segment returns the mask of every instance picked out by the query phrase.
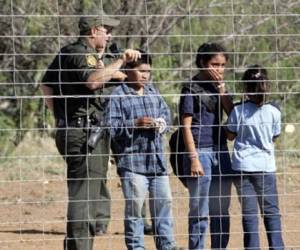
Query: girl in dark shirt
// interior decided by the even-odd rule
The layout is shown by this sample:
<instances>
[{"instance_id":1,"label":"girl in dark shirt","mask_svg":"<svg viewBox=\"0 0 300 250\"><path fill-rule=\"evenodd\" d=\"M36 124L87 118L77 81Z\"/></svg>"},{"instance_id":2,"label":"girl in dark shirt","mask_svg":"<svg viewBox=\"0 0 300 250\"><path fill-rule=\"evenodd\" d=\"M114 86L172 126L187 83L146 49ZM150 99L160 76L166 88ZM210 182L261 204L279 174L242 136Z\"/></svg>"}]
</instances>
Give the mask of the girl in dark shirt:
<instances>
[{"instance_id":1,"label":"girl in dark shirt","mask_svg":"<svg viewBox=\"0 0 300 250\"><path fill-rule=\"evenodd\" d=\"M186 151L184 158L184 172L187 177L187 186L190 194L189 229L189 249L204 249L205 245L205 235L208 225L208 216L210 213L211 219L211 247L214 249L225 248L228 242L229 224L229 219L228 210L230 197L231 181L224 189L222 169L231 169L229 156L226 144L225 135L220 125L222 121L222 110L229 114L233 107L232 101L226 93L224 79L225 65L228 59L225 49L221 45L214 43L204 43L199 48L197 53L196 62L199 72L182 88L182 96L180 102L180 113L183 135Z\"/></svg>"}]
</instances>

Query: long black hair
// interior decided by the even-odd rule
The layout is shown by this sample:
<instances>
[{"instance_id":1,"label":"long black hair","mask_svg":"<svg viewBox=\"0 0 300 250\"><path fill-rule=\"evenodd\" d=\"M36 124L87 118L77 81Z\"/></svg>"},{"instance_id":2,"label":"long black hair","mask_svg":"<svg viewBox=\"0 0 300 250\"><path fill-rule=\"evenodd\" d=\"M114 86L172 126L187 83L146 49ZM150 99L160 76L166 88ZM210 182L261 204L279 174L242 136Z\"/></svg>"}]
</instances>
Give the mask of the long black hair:
<instances>
[{"instance_id":1,"label":"long black hair","mask_svg":"<svg viewBox=\"0 0 300 250\"><path fill-rule=\"evenodd\" d=\"M228 59L228 55L225 48L220 44L216 43L203 43L198 49L196 57L196 64L198 68L203 68L212 58L218 54L222 54L225 56L226 62Z\"/></svg>"},{"instance_id":2,"label":"long black hair","mask_svg":"<svg viewBox=\"0 0 300 250\"><path fill-rule=\"evenodd\" d=\"M245 72L242 78L245 87L245 91L248 98L254 101L257 105L261 105L267 101L267 95L266 93L270 91L270 82L269 82L267 70L261 66L257 64L256 64L249 67L248 68Z\"/></svg>"}]
</instances>

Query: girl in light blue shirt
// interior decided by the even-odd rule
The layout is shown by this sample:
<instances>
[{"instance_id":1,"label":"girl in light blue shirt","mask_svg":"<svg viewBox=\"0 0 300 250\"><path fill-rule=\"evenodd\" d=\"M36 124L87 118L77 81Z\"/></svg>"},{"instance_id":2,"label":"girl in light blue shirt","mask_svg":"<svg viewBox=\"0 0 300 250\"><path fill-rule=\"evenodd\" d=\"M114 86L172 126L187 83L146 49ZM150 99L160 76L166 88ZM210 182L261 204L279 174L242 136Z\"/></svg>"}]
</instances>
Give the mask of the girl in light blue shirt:
<instances>
[{"instance_id":1,"label":"girl in light blue shirt","mask_svg":"<svg viewBox=\"0 0 300 250\"><path fill-rule=\"evenodd\" d=\"M235 106L230 115L227 122L227 137L230 141L235 139L232 158L232 167L237 173L239 178L236 178L236 186L242 210L244 237L244 245L245 249L260 249L259 236L258 209L257 202L263 217L270 249L282 250L284 247L281 230L281 224L275 173L276 169L275 165L274 144L275 139L279 136L281 124L281 113L278 107L272 103L267 102L267 94L270 90L270 83L268 79L267 70L258 65L254 65L247 69L242 79L245 88L245 100Z\"/></svg>"}]
</instances>

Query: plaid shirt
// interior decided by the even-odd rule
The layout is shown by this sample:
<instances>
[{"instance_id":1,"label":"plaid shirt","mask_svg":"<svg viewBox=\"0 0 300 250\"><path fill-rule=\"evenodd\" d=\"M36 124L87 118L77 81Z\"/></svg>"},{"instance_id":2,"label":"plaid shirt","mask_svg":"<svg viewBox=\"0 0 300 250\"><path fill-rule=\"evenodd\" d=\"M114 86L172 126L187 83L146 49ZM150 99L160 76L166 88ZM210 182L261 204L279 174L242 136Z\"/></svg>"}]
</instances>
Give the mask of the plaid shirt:
<instances>
[{"instance_id":1,"label":"plaid shirt","mask_svg":"<svg viewBox=\"0 0 300 250\"><path fill-rule=\"evenodd\" d=\"M135 127L134 122L137 119L143 117L164 118L168 126L171 124L170 111L167 105L156 89L150 84L146 85L144 88L144 95L140 96L129 86L127 84L123 84L117 87L112 93L108 107L106 118L106 121L110 128L110 133L112 140L112 149L117 162L118 170L124 169L133 172L143 174L167 174L167 164L164 156L163 135L158 133L155 129L142 129Z\"/></svg>"}]
</instances>

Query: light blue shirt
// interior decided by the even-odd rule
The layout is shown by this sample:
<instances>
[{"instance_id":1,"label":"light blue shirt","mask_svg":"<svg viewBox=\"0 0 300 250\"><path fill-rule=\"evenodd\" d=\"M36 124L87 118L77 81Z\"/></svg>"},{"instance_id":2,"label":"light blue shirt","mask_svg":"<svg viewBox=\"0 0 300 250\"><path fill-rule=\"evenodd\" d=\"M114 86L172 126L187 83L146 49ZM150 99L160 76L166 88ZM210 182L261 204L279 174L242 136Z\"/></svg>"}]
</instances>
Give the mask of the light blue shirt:
<instances>
[{"instance_id":1,"label":"light blue shirt","mask_svg":"<svg viewBox=\"0 0 300 250\"><path fill-rule=\"evenodd\" d=\"M281 130L281 113L279 109L272 104L269 103L259 107L254 103L250 101L245 102L235 106L230 115L227 122L227 128L229 131L237 134L234 145L232 160L232 168L238 171L261 172L259 171L268 172L272 172L276 171L273 138L279 135Z\"/></svg>"}]
</instances>

